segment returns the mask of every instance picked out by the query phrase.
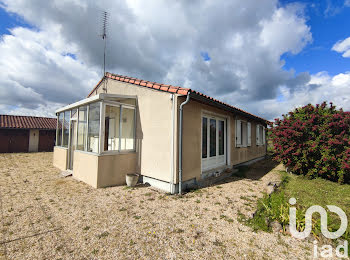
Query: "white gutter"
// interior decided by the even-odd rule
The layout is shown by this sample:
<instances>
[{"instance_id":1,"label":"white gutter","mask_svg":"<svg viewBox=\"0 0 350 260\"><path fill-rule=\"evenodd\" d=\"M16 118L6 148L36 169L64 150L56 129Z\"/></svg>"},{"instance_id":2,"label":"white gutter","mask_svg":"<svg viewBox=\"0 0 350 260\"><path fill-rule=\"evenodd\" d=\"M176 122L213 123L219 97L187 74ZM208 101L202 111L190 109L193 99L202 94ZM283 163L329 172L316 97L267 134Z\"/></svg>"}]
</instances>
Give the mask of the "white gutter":
<instances>
[{"instance_id":1,"label":"white gutter","mask_svg":"<svg viewBox=\"0 0 350 260\"><path fill-rule=\"evenodd\" d=\"M182 194L182 158L183 140L183 106L187 104L189 102L190 98L190 91L189 91L186 99L180 106L180 110L179 129L179 194Z\"/></svg>"},{"instance_id":2,"label":"white gutter","mask_svg":"<svg viewBox=\"0 0 350 260\"><path fill-rule=\"evenodd\" d=\"M174 156L175 142L174 137L175 139L175 104L176 106L175 99L175 95L173 94L171 94L172 106L172 121L171 140L171 174L170 189L170 193L173 194L175 193L174 186L174 160L175 160Z\"/></svg>"}]
</instances>

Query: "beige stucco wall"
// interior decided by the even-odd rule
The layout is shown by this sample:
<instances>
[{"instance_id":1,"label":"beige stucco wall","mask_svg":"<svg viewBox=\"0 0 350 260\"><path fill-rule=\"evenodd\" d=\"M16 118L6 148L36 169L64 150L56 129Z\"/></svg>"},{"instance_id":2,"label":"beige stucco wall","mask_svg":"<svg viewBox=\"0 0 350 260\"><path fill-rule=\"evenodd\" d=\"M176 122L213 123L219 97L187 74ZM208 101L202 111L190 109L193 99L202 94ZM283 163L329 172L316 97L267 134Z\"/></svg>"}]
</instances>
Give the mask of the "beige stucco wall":
<instances>
[{"instance_id":1,"label":"beige stucco wall","mask_svg":"<svg viewBox=\"0 0 350 260\"><path fill-rule=\"evenodd\" d=\"M77 151L74 151L73 172L73 177L90 185L96 188L97 188L98 170L98 160L99 156L96 154L79 151L75 150Z\"/></svg>"},{"instance_id":2,"label":"beige stucco wall","mask_svg":"<svg viewBox=\"0 0 350 260\"><path fill-rule=\"evenodd\" d=\"M67 158L67 153L68 149L66 148L56 146L54 147L53 160L53 165L61 170L66 170Z\"/></svg>"},{"instance_id":3,"label":"beige stucco wall","mask_svg":"<svg viewBox=\"0 0 350 260\"><path fill-rule=\"evenodd\" d=\"M227 161L227 165L228 167L257 158L264 156L266 153L266 146L256 146L256 124L253 120L244 118L211 106L192 100L184 106L183 119L183 181L189 180L193 178L201 179L201 143L202 139L201 132L202 127L201 122L202 112L213 113L218 116L226 117L227 119L228 130L227 151L229 157ZM251 134L251 147L239 148L235 147L235 118L245 120L252 123ZM186 99L183 97L179 97L178 104L179 105ZM176 161L178 162L178 157Z\"/></svg>"},{"instance_id":4,"label":"beige stucco wall","mask_svg":"<svg viewBox=\"0 0 350 260\"><path fill-rule=\"evenodd\" d=\"M38 152L39 138L39 130L37 129L30 129L29 140L29 146L28 151L31 152Z\"/></svg>"},{"instance_id":5,"label":"beige stucco wall","mask_svg":"<svg viewBox=\"0 0 350 260\"><path fill-rule=\"evenodd\" d=\"M122 185L126 184L125 178L126 174L131 173L135 173L136 171L137 156L136 153L124 153L126 154L120 153L122 154L110 155L104 155L98 157L98 172L97 187L105 187L118 185Z\"/></svg>"},{"instance_id":6,"label":"beige stucco wall","mask_svg":"<svg viewBox=\"0 0 350 260\"><path fill-rule=\"evenodd\" d=\"M136 121L137 125L136 132L136 172L146 176L169 182L171 178L172 150L172 105L171 94L164 92L113 80L109 79L107 85L107 93L114 94L137 96L138 103ZM96 93L104 93L101 86Z\"/></svg>"},{"instance_id":7,"label":"beige stucco wall","mask_svg":"<svg viewBox=\"0 0 350 260\"><path fill-rule=\"evenodd\" d=\"M98 188L125 184L125 175L128 173L136 173L136 163L137 157L135 152L131 153L125 153L106 155L100 155L79 151L75 151L74 154L73 177L90 185L96 188Z\"/></svg>"}]
</instances>

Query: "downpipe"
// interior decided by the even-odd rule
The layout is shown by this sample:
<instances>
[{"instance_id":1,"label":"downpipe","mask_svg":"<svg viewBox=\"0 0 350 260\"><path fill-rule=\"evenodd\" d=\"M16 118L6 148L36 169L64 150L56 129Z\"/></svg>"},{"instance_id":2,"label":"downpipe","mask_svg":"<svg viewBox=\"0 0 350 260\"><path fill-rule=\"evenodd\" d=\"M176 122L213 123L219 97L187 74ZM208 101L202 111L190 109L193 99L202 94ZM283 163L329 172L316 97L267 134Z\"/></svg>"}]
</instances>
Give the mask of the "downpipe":
<instances>
[{"instance_id":1,"label":"downpipe","mask_svg":"<svg viewBox=\"0 0 350 260\"><path fill-rule=\"evenodd\" d=\"M190 98L190 91L189 91L186 99L182 104L181 102L180 109L179 128L179 166L178 164L179 170L179 193L181 196L182 192L182 164L183 144L183 107L189 102Z\"/></svg>"}]
</instances>

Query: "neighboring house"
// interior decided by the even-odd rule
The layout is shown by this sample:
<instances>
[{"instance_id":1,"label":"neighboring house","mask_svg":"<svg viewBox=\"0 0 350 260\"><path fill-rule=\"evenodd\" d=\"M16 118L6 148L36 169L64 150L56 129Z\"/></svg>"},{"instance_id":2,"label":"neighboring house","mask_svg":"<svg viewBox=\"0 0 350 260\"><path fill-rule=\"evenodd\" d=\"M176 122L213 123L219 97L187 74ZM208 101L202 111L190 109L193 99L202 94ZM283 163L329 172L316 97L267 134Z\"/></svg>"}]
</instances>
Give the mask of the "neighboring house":
<instances>
[{"instance_id":1,"label":"neighboring house","mask_svg":"<svg viewBox=\"0 0 350 260\"><path fill-rule=\"evenodd\" d=\"M125 184L125 175L134 172L141 174L141 181L166 191L173 193L186 189L207 177L212 176L236 165L264 158L266 154L265 129L268 121L259 117L190 89L155 83L118 75L107 73L85 99L62 108L56 111L62 129L58 129L56 146L54 150L54 165L62 170L71 170L74 177L97 188Z\"/></svg>"},{"instance_id":2,"label":"neighboring house","mask_svg":"<svg viewBox=\"0 0 350 260\"><path fill-rule=\"evenodd\" d=\"M55 143L57 122L56 118L51 118L27 116L0 115L0 153L25 152L33 152L52 151Z\"/></svg>"}]
</instances>

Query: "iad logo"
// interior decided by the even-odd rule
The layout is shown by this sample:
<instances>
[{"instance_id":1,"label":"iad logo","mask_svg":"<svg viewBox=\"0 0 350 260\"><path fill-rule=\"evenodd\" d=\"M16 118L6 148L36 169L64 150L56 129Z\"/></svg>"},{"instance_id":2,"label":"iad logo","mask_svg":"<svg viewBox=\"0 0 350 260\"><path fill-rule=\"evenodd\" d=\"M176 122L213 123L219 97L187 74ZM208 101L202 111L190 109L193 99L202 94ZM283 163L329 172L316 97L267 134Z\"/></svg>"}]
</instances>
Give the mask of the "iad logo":
<instances>
[{"instance_id":1,"label":"iad logo","mask_svg":"<svg viewBox=\"0 0 350 260\"><path fill-rule=\"evenodd\" d=\"M290 222L289 220L290 232L295 238L303 239L309 236L312 230L312 215L316 212L320 214L321 220L321 231L323 235L327 238L332 239L336 239L342 236L346 231L348 223L347 217L344 211L338 207L333 205L327 205L328 210L335 213L340 217L341 223L340 227L337 231L333 232L329 232L327 225L327 214L326 210L322 206L315 205L308 208L305 214L305 228L302 232L297 230L296 225L296 207L290 207L289 212ZM348 257L348 241L344 241L344 245L339 245L336 249L336 255L339 257ZM332 245L322 245L321 257L332 257ZM318 257L317 242L318 241L314 241L314 257ZM289 202L292 206L296 204L296 198L290 198ZM344 250L344 254L340 252L341 249Z\"/></svg>"},{"instance_id":2,"label":"iad logo","mask_svg":"<svg viewBox=\"0 0 350 260\"><path fill-rule=\"evenodd\" d=\"M293 236L300 239L304 239L310 235L312 228L312 217L313 213L318 212L321 217L321 231L323 235L327 238L332 239L336 239L342 236L345 232L347 228L348 222L347 217L344 211L338 207L333 205L327 205L327 207L330 211L335 213L339 215L341 221L341 225L339 229L335 232L329 232L327 226L327 214L326 210L322 207L317 205L315 205L308 208L305 215L305 227L304 231L300 232L296 230L296 208L291 206L289 210L290 220L290 231ZM292 206L296 204L296 198L290 198L289 202Z\"/></svg>"}]
</instances>

